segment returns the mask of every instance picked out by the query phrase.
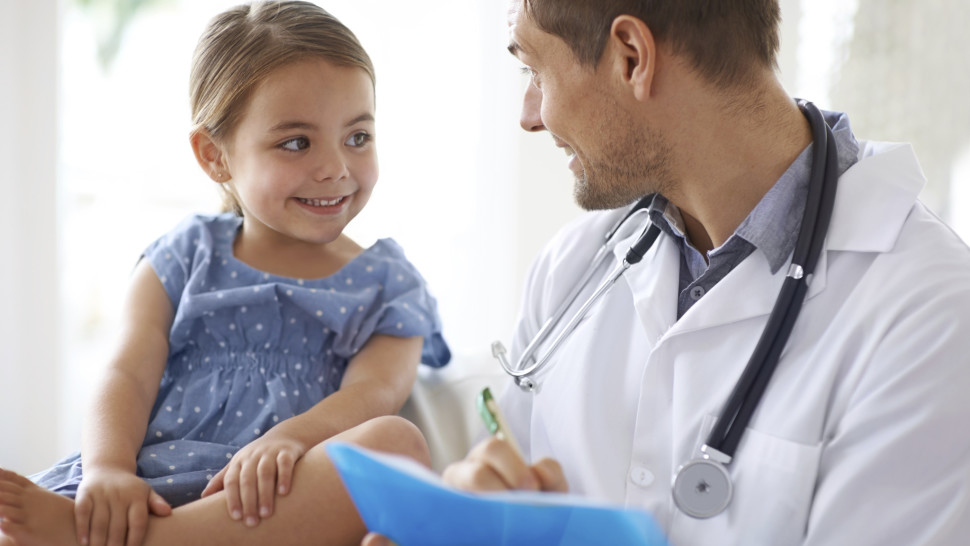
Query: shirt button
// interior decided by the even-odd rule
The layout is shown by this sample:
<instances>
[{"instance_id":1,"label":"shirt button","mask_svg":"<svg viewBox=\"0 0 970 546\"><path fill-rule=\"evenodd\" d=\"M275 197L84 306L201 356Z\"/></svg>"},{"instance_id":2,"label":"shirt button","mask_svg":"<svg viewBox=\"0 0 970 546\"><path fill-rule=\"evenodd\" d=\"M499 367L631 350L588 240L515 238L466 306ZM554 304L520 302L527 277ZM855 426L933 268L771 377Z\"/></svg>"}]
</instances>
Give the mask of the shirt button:
<instances>
[{"instance_id":1,"label":"shirt button","mask_svg":"<svg viewBox=\"0 0 970 546\"><path fill-rule=\"evenodd\" d=\"M631 469L630 476L631 481L637 485L644 488L650 486L653 482L655 478L654 474L646 468L641 466L636 466Z\"/></svg>"},{"instance_id":2,"label":"shirt button","mask_svg":"<svg viewBox=\"0 0 970 546\"><path fill-rule=\"evenodd\" d=\"M696 301L705 295L706 291L702 286L695 286L691 288L689 293L692 300Z\"/></svg>"}]
</instances>

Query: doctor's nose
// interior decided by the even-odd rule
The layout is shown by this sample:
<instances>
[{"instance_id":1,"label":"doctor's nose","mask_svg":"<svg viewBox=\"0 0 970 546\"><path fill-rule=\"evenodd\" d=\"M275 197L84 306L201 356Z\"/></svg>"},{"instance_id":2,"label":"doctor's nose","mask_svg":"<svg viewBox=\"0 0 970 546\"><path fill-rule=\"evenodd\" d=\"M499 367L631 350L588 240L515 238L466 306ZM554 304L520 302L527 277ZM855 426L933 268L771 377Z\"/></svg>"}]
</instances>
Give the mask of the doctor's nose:
<instances>
[{"instance_id":1,"label":"doctor's nose","mask_svg":"<svg viewBox=\"0 0 970 546\"><path fill-rule=\"evenodd\" d=\"M524 95L520 120L520 124L523 129L530 132L535 132L544 130L545 128L540 115L542 100L542 92L533 83L527 85Z\"/></svg>"}]
</instances>

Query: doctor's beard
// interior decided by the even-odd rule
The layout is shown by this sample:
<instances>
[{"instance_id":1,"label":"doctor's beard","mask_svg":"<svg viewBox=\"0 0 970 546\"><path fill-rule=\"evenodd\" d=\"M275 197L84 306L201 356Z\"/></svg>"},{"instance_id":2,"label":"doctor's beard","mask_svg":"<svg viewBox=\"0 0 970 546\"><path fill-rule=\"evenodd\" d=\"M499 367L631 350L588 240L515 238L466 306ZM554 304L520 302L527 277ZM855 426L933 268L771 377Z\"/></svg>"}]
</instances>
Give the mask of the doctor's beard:
<instances>
[{"instance_id":1,"label":"doctor's beard","mask_svg":"<svg viewBox=\"0 0 970 546\"><path fill-rule=\"evenodd\" d=\"M657 132L644 127L635 127L630 116L618 115L604 116L608 130L602 130L598 133L616 138L603 138L602 142L618 142L619 144L606 147L598 159L588 156L581 158L582 173L575 176L574 197L578 205L586 210L597 210L612 209L624 206L650 193L656 192L663 194L671 185L670 165L671 149L665 138Z\"/></svg>"}]
</instances>

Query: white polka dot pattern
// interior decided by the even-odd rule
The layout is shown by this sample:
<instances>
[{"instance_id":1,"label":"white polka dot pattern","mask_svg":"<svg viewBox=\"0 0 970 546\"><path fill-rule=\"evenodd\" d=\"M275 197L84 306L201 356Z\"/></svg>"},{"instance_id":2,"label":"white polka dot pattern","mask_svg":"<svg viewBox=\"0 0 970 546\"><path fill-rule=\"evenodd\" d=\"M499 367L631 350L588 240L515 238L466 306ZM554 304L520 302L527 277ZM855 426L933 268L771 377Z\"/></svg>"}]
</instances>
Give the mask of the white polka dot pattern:
<instances>
[{"instance_id":1,"label":"white polka dot pattern","mask_svg":"<svg viewBox=\"0 0 970 546\"><path fill-rule=\"evenodd\" d=\"M138 471L173 507L197 498L206 484L242 446L265 433L281 421L302 413L338 388L348 362L374 333L426 338L424 362L441 366L451 357L441 337L435 299L428 293L423 280L393 240L380 240L331 277L320 279L292 279L253 269L233 256L232 243L241 221L230 214L193 216L149 247L145 254L169 296L176 313L170 336L170 354L138 462ZM41 481L49 489L75 490L81 474L76 454L52 469Z\"/></svg>"}]
</instances>

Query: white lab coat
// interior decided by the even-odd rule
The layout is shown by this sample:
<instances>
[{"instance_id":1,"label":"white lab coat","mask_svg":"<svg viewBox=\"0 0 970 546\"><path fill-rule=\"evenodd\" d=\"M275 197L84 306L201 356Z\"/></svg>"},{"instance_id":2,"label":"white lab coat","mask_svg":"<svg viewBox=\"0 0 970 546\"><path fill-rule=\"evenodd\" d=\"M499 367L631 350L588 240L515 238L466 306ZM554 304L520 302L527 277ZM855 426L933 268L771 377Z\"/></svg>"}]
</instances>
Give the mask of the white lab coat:
<instances>
[{"instance_id":1,"label":"white lab coat","mask_svg":"<svg viewBox=\"0 0 970 546\"><path fill-rule=\"evenodd\" d=\"M573 492L650 511L675 545L870 545L968 544L970 540L970 249L916 199L925 180L909 145L861 143L860 160L841 177L831 227L802 311L774 375L729 468L735 486L733 501L724 513L706 520L691 519L674 507L670 491L675 469L695 455L751 354L781 287L788 266L772 276L764 254L756 250L677 321L679 253L671 238L661 236L642 262L629 270L560 349L533 396L510 385L501 399L515 432L530 458L553 457L561 461ZM565 297L620 212L590 213L562 231L546 248L530 270L521 318L513 346L514 357ZM625 226L614 254L619 261L642 229L645 213Z\"/></svg>"}]
</instances>

